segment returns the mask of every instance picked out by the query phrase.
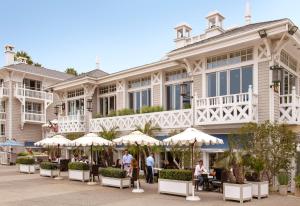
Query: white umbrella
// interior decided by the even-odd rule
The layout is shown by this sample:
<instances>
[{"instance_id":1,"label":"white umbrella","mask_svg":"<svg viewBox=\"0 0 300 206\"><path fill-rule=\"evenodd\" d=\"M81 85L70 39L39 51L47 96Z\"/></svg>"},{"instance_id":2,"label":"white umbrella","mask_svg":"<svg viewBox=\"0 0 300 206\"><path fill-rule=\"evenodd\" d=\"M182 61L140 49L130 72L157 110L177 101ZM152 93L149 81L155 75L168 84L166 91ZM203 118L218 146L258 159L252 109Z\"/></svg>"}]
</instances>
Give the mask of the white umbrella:
<instances>
[{"instance_id":1,"label":"white umbrella","mask_svg":"<svg viewBox=\"0 0 300 206\"><path fill-rule=\"evenodd\" d=\"M138 155L137 155L139 158L139 146L142 145L150 145L148 146L160 145L161 143L160 141L143 133L139 131L135 131L129 134L113 140L113 142L119 145L125 144L126 145L137 145L138 149ZM140 193L144 192L144 190L139 188L139 181L137 181L137 189L133 189L133 191L131 192Z\"/></svg>"},{"instance_id":2,"label":"white umbrella","mask_svg":"<svg viewBox=\"0 0 300 206\"><path fill-rule=\"evenodd\" d=\"M114 144L112 142L101 137L93 133L89 133L79 138L72 141L71 144L73 146L80 146L87 147L87 146L91 147L91 167L93 163L93 146L110 146ZM92 176L92 181L87 183L90 185L95 185L93 178Z\"/></svg>"},{"instance_id":3,"label":"white umbrella","mask_svg":"<svg viewBox=\"0 0 300 206\"><path fill-rule=\"evenodd\" d=\"M160 145L161 143L160 141L143 133L139 131L135 131L129 134L113 140L113 142L117 144L118 145L123 145L121 144L130 145L149 145L151 146L156 145Z\"/></svg>"},{"instance_id":4,"label":"white umbrella","mask_svg":"<svg viewBox=\"0 0 300 206\"><path fill-rule=\"evenodd\" d=\"M191 145L192 147L192 168L194 164L193 158L194 160L194 149L195 145L201 146L202 145L220 144L224 144L223 140L210 135L198 130L194 128L187 128L186 130L180 133L170 137L163 140L164 144L169 145ZM192 196L187 197L186 200L196 201L201 199L197 196L194 195L194 190L193 188ZM192 177L194 177L194 175L192 172Z\"/></svg>"}]
</instances>

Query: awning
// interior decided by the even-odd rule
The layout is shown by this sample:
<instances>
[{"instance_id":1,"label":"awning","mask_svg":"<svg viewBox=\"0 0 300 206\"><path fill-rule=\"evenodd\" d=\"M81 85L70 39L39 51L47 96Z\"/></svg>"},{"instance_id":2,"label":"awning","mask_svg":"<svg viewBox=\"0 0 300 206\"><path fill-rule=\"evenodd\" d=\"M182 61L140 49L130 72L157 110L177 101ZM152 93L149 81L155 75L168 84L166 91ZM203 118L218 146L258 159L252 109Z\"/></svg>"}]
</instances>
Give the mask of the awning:
<instances>
[{"instance_id":1,"label":"awning","mask_svg":"<svg viewBox=\"0 0 300 206\"><path fill-rule=\"evenodd\" d=\"M208 145L204 145L201 147L201 151L212 152L223 152L229 149L228 140L228 134L211 134L214 136L223 140L224 144Z\"/></svg>"}]
</instances>

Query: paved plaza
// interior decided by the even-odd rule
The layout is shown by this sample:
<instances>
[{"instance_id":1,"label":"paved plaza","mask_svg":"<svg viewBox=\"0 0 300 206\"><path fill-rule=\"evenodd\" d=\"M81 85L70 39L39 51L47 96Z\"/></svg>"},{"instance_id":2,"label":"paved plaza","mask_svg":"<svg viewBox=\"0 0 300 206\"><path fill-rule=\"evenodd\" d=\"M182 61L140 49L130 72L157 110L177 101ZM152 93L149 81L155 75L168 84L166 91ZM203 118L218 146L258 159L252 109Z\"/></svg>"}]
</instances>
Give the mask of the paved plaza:
<instances>
[{"instance_id":1,"label":"paved plaza","mask_svg":"<svg viewBox=\"0 0 300 206\"><path fill-rule=\"evenodd\" d=\"M199 205L203 206L236 205L240 204L236 202L222 201L222 194L210 192L201 192L201 202L188 202L182 197L167 195L161 195L157 193L157 184L150 185L146 184L142 185L146 192L142 194L135 194L131 192L131 189L123 189L123 190L107 187L103 187L99 185L93 186L89 186L85 183L74 181L69 181L66 177L67 173L62 174L65 176L64 180L55 180L51 178L44 177L40 177L39 174L21 174L17 172L16 166L0 166L0 206L60 206L64 205L69 206L90 206L103 205L108 206L112 205L117 206L137 206L141 205L146 206L164 206ZM291 195L284 197L274 194L268 198L261 200L252 199L252 202L244 203L246 205L269 205L273 206L277 205L284 206L300 206L300 199Z\"/></svg>"}]
</instances>

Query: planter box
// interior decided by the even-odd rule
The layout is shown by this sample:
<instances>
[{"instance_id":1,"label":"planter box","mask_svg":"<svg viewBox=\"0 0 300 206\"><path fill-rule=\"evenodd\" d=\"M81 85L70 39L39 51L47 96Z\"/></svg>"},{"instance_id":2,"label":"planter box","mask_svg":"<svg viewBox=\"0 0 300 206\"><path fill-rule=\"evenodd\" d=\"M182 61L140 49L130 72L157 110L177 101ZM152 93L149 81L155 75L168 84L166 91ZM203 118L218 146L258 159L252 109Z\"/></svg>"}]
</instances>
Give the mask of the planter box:
<instances>
[{"instance_id":1,"label":"planter box","mask_svg":"<svg viewBox=\"0 0 300 206\"><path fill-rule=\"evenodd\" d=\"M282 195L286 196L288 192L288 185L279 185L279 191L280 195Z\"/></svg>"},{"instance_id":2,"label":"planter box","mask_svg":"<svg viewBox=\"0 0 300 206\"><path fill-rule=\"evenodd\" d=\"M300 188L297 188L296 186L295 191L295 196L300 197Z\"/></svg>"},{"instance_id":3,"label":"planter box","mask_svg":"<svg viewBox=\"0 0 300 206\"><path fill-rule=\"evenodd\" d=\"M33 173L31 174L35 173L35 165L31 165L19 164L19 171L22 173L26 173L30 174Z\"/></svg>"},{"instance_id":4,"label":"planter box","mask_svg":"<svg viewBox=\"0 0 300 206\"><path fill-rule=\"evenodd\" d=\"M58 170L54 170L40 169L40 176L51 177L57 177L59 172Z\"/></svg>"},{"instance_id":5,"label":"planter box","mask_svg":"<svg viewBox=\"0 0 300 206\"><path fill-rule=\"evenodd\" d=\"M161 193L171 194L183 196L188 196L192 194L193 187L192 185L192 181L182 181L178 180L162 179L159 178L158 181L158 192Z\"/></svg>"},{"instance_id":6,"label":"planter box","mask_svg":"<svg viewBox=\"0 0 300 206\"><path fill-rule=\"evenodd\" d=\"M88 181L90 177L90 171L88 170L70 170L68 171L69 177L69 179L72 180L78 180L84 182L84 181Z\"/></svg>"},{"instance_id":7,"label":"planter box","mask_svg":"<svg viewBox=\"0 0 300 206\"><path fill-rule=\"evenodd\" d=\"M226 200L235 200L240 202L241 203L248 200L252 201L252 185L248 183L246 184L237 184L227 183L223 183L223 199Z\"/></svg>"},{"instance_id":8,"label":"planter box","mask_svg":"<svg viewBox=\"0 0 300 206\"><path fill-rule=\"evenodd\" d=\"M267 181L259 182L255 182L249 181L250 184L252 184L252 197L255 197L259 199L263 197L268 197L269 193L269 182Z\"/></svg>"},{"instance_id":9,"label":"planter box","mask_svg":"<svg viewBox=\"0 0 300 206\"><path fill-rule=\"evenodd\" d=\"M119 178L107 177L101 176L101 184L102 186L106 186L119 187L117 188L123 189L125 187L130 187L130 178Z\"/></svg>"}]
</instances>

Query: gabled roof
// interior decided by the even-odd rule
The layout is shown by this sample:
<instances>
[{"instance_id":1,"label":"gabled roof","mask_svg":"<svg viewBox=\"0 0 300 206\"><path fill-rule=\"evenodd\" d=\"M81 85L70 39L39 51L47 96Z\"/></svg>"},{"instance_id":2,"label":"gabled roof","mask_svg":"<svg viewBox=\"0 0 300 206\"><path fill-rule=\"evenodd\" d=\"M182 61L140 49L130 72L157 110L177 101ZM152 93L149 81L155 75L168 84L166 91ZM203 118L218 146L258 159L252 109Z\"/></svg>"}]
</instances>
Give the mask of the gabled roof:
<instances>
[{"instance_id":1,"label":"gabled roof","mask_svg":"<svg viewBox=\"0 0 300 206\"><path fill-rule=\"evenodd\" d=\"M97 78L102 77L107 75L109 74L99 69L95 69L93 70L92 70L88 72L80 74L81 75L70 77L72 78L67 79L67 81L70 81L80 79L86 77Z\"/></svg>"},{"instance_id":2,"label":"gabled roof","mask_svg":"<svg viewBox=\"0 0 300 206\"><path fill-rule=\"evenodd\" d=\"M33 74L57 79L65 80L69 78L73 77L73 75L68 74L64 72L56 71L58 70L49 69L42 67L38 67L36 66L23 63L17 63L19 64L14 64L6 66L4 67L6 68L15 70L19 71Z\"/></svg>"},{"instance_id":3,"label":"gabled roof","mask_svg":"<svg viewBox=\"0 0 300 206\"><path fill-rule=\"evenodd\" d=\"M223 37L229 36L243 32L256 29L260 27L266 26L273 23L277 23L277 22L289 20L290 19L285 18L284 19L280 19L276 20L262 22L250 24L244 26L238 27L231 29L225 30L225 32L221 34L205 39L204 39L188 45L175 49L168 53L170 53L178 51L188 48L196 46L212 41L216 40Z\"/></svg>"}]
</instances>

